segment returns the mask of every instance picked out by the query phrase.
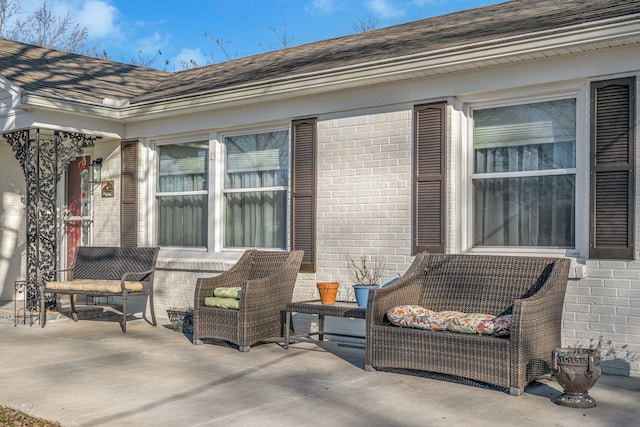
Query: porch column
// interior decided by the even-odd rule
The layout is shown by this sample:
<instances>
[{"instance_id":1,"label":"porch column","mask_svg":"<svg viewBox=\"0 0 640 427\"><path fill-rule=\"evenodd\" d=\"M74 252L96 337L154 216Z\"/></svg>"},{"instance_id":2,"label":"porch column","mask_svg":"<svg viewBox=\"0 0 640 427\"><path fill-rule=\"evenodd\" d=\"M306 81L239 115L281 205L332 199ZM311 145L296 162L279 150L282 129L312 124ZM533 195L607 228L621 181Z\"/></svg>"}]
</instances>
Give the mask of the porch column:
<instances>
[{"instance_id":1,"label":"porch column","mask_svg":"<svg viewBox=\"0 0 640 427\"><path fill-rule=\"evenodd\" d=\"M40 276L50 280L56 276L49 271L56 269L57 261L58 233L56 204L57 200L57 185L67 165L81 153L83 148L93 145L98 137L75 133L34 129L29 129L5 133L1 136L12 146L16 158L20 163L25 174L26 188L26 220L27 236L26 245L27 281L34 284ZM36 285L34 292L26 292L27 308L38 308L39 289ZM46 302L50 305L55 305L55 299L51 298Z\"/></svg>"}]
</instances>

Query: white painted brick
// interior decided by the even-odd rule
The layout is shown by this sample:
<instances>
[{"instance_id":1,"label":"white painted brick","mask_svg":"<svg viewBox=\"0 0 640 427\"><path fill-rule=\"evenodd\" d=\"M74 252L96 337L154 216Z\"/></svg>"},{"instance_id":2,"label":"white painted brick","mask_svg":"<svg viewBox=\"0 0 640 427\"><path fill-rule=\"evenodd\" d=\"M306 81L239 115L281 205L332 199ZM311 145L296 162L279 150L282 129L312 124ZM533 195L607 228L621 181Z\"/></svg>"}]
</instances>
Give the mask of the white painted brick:
<instances>
[{"instance_id":1,"label":"white painted brick","mask_svg":"<svg viewBox=\"0 0 640 427\"><path fill-rule=\"evenodd\" d=\"M577 321L590 323L591 322L601 322L602 315L596 314L588 312L576 312L575 315L575 320ZM567 318L567 313L563 316L563 318Z\"/></svg>"},{"instance_id":2,"label":"white painted brick","mask_svg":"<svg viewBox=\"0 0 640 427\"><path fill-rule=\"evenodd\" d=\"M614 329L613 325L604 324L598 323L590 323L589 325L589 329L590 331L601 332L614 332Z\"/></svg>"},{"instance_id":3,"label":"white painted brick","mask_svg":"<svg viewBox=\"0 0 640 427\"><path fill-rule=\"evenodd\" d=\"M640 279L640 270L613 270L612 273L613 277L618 278L636 279Z\"/></svg>"},{"instance_id":4,"label":"white painted brick","mask_svg":"<svg viewBox=\"0 0 640 427\"><path fill-rule=\"evenodd\" d=\"M617 279L606 279L608 280L604 280L604 282L603 287L609 289L619 289L617 290L626 289L630 289L632 281L631 280Z\"/></svg>"},{"instance_id":5,"label":"white painted brick","mask_svg":"<svg viewBox=\"0 0 640 427\"><path fill-rule=\"evenodd\" d=\"M565 297L565 310L569 309L566 307L570 307L570 304L574 305L577 304L577 296L568 294Z\"/></svg>"},{"instance_id":6,"label":"white painted brick","mask_svg":"<svg viewBox=\"0 0 640 427\"><path fill-rule=\"evenodd\" d=\"M588 322L572 321L563 321L562 324L563 329L583 330L587 328L589 324Z\"/></svg>"},{"instance_id":7,"label":"white painted brick","mask_svg":"<svg viewBox=\"0 0 640 427\"><path fill-rule=\"evenodd\" d=\"M580 296L576 299L579 304L592 305L596 305L601 306L603 303L603 297L593 296Z\"/></svg>"},{"instance_id":8,"label":"white painted brick","mask_svg":"<svg viewBox=\"0 0 640 427\"><path fill-rule=\"evenodd\" d=\"M627 308L628 307L622 307L616 308L616 314L626 316L640 317L640 306L636 305L635 306Z\"/></svg>"},{"instance_id":9,"label":"white painted brick","mask_svg":"<svg viewBox=\"0 0 640 427\"><path fill-rule=\"evenodd\" d=\"M617 261L599 260L601 261L597 261L597 268L599 269L620 270L624 270L628 268L629 264L628 262L621 261Z\"/></svg>"},{"instance_id":10,"label":"white painted brick","mask_svg":"<svg viewBox=\"0 0 640 427\"><path fill-rule=\"evenodd\" d=\"M626 297L631 299L635 299L639 304L636 304L640 306L640 289L628 289L624 288L626 289L619 289L618 292L618 296L622 297Z\"/></svg>"},{"instance_id":11,"label":"white painted brick","mask_svg":"<svg viewBox=\"0 0 640 427\"><path fill-rule=\"evenodd\" d=\"M328 176L318 176L318 226L324 233L318 233L318 253L359 254L378 254L383 257L401 250L401 259L389 268L405 271L412 260L410 253L411 228L410 220L389 222L392 212L398 212L399 205L404 207L404 213L396 216L407 216L411 206L411 170L406 166L411 164L411 110L398 113L383 113L364 116L354 116L343 119L329 120L319 128L340 129L340 137L348 134L348 138L329 138L327 134L319 134L318 149L319 164L332 168L331 181L327 181ZM345 261L318 256L318 276L326 280L342 280L349 277ZM391 167L395 165L403 165L391 173ZM397 189L404 189L404 194L400 194ZM340 229L336 230L335 224L340 224ZM320 192L323 188L332 190Z\"/></svg>"},{"instance_id":12,"label":"white painted brick","mask_svg":"<svg viewBox=\"0 0 640 427\"><path fill-rule=\"evenodd\" d=\"M628 324L631 326L640 326L640 317L635 317L631 316L629 317L628 318Z\"/></svg>"},{"instance_id":13,"label":"white painted brick","mask_svg":"<svg viewBox=\"0 0 640 427\"><path fill-rule=\"evenodd\" d=\"M626 298L608 297L604 297L603 300L603 304L608 306L619 307L619 308L630 307L630 299Z\"/></svg>"},{"instance_id":14,"label":"white painted brick","mask_svg":"<svg viewBox=\"0 0 640 427\"><path fill-rule=\"evenodd\" d=\"M591 292L590 292L592 296L614 297L617 296L618 292L616 289L608 288L603 288L605 287L601 288L591 288Z\"/></svg>"},{"instance_id":15,"label":"white painted brick","mask_svg":"<svg viewBox=\"0 0 640 427\"><path fill-rule=\"evenodd\" d=\"M618 324L614 324L614 331L617 333L631 335L640 337L640 326L633 326Z\"/></svg>"},{"instance_id":16,"label":"white painted brick","mask_svg":"<svg viewBox=\"0 0 640 427\"><path fill-rule=\"evenodd\" d=\"M626 324L627 319L625 316L613 315L604 314L600 316L601 318L600 323L621 326Z\"/></svg>"},{"instance_id":17,"label":"white painted brick","mask_svg":"<svg viewBox=\"0 0 640 427\"><path fill-rule=\"evenodd\" d=\"M590 312L594 313L595 314L608 314L612 315L617 314L616 311L616 307L610 306L604 306L600 304L593 304L591 305L590 306Z\"/></svg>"},{"instance_id":18,"label":"white painted brick","mask_svg":"<svg viewBox=\"0 0 640 427\"><path fill-rule=\"evenodd\" d=\"M605 282L601 280L597 281L591 280L590 283L587 283L586 280L581 280L577 286L574 286L571 281L568 285L567 292L578 295L590 295L592 287L603 287Z\"/></svg>"},{"instance_id":19,"label":"white painted brick","mask_svg":"<svg viewBox=\"0 0 640 427\"><path fill-rule=\"evenodd\" d=\"M613 277L613 272L610 270L601 270L596 269L592 270L589 270L589 278L609 278Z\"/></svg>"}]
</instances>

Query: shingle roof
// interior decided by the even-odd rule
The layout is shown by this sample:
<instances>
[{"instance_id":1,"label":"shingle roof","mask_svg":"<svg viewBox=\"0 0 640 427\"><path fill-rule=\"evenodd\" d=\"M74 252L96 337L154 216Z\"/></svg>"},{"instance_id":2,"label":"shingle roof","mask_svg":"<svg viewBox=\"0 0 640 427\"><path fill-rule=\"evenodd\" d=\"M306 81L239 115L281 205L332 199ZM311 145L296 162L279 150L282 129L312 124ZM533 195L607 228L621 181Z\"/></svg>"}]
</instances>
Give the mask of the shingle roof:
<instances>
[{"instance_id":1,"label":"shingle roof","mask_svg":"<svg viewBox=\"0 0 640 427\"><path fill-rule=\"evenodd\" d=\"M399 25L270 52L173 74L28 46L6 41L0 41L0 64L3 76L28 90L34 90L82 100L101 100L105 97L118 98L130 98L132 103L147 102L202 93L278 79L285 80L308 74L384 61L409 55L427 55L447 49L463 49L468 45L497 44L504 38L525 38L540 32L562 32L576 26L588 27L590 23L617 18L637 19L640 12L640 0L515 0L509 2L458 12Z\"/></svg>"},{"instance_id":2,"label":"shingle roof","mask_svg":"<svg viewBox=\"0 0 640 427\"><path fill-rule=\"evenodd\" d=\"M103 98L132 98L145 93L163 79L171 77L171 73L83 56L20 43L0 38L0 75L25 90L87 102L102 103Z\"/></svg>"},{"instance_id":3,"label":"shingle roof","mask_svg":"<svg viewBox=\"0 0 640 427\"><path fill-rule=\"evenodd\" d=\"M500 38L522 36L527 34L628 15L640 13L640 1L617 0L518 0L459 12L357 34L331 39L177 73L173 78L165 80L148 93L135 98L134 102L170 97L213 90L277 78L291 78L298 75L377 61L389 60L402 56L432 52L472 44L495 41Z\"/></svg>"}]
</instances>

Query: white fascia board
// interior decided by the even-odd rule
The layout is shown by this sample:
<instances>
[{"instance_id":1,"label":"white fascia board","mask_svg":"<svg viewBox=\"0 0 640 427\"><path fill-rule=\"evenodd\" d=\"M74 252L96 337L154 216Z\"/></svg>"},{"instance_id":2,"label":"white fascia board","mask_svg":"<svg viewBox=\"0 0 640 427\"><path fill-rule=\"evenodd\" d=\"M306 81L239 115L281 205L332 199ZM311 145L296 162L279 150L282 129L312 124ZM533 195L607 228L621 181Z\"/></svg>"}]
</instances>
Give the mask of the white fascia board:
<instances>
[{"instance_id":1,"label":"white fascia board","mask_svg":"<svg viewBox=\"0 0 640 427\"><path fill-rule=\"evenodd\" d=\"M40 128L67 132L88 134L101 137L105 139L121 139L125 133L125 124L115 120L105 120L104 118L95 116L91 117L70 113L65 111L37 110L33 109L29 111L23 111L17 116L13 123L13 129Z\"/></svg>"},{"instance_id":2,"label":"white fascia board","mask_svg":"<svg viewBox=\"0 0 640 427\"><path fill-rule=\"evenodd\" d=\"M118 108L110 107L106 107L101 105L83 101L60 97L52 95L26 91L22 93L20 108L27 110L39 109L70 112L79 115L98 117L109 119L120 120L121 116L121 112Z\"/></svg>"},{"instance_id":3,"label":"white fascia board","mask_svg":"<svg viewBox=\"0 0 640 427\"><path fill-rule=\"evenodd\" d=\"M72 111L79 114L109 118L128 122L250 104L375 84L460 71L460 67L467 69L489 67L495 60L504 63L524 61L523 56L532 55L556 56L569 54L567 49L572 48L575 53L597 49L599 43L640 44L640 14L601 23L577 26L569 31L565 28L551 32L532 33L516 37L492 40L488 42L458 46L454 48L340 68L240 86L215 91L153 101L117 108L29 93L22 96L23 108L40 108Z\"/></svg>"}]
</instances>

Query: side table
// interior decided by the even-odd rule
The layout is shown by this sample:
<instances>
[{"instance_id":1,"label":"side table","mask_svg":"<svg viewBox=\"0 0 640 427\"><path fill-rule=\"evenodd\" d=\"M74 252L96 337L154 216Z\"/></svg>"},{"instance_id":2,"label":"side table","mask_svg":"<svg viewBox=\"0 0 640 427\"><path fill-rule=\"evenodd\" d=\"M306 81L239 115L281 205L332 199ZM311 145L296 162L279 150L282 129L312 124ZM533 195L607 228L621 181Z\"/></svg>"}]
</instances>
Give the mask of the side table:
<instances>
[{"instance_id":1,"label":"side table","mask_svg":"<svg viewBox=\"0 0 640 427\"><path fill-rule=\"evenodd\" d=\"M320 300L311 300L309 301L293 302L286 304L285 337L285 349L288 349L290 338L291 316L293 312L318 315L318 330L319 340L323 342L324 334L324 316L365 319L366 317L366 309L358 306L355 302L342 301L338 301L333 305L328 305L322 304ZM355 336L340 334L331 334L334 335L357 337ZM362 338L360 335L358 338Z\"/></svg>"}]
</instances>

